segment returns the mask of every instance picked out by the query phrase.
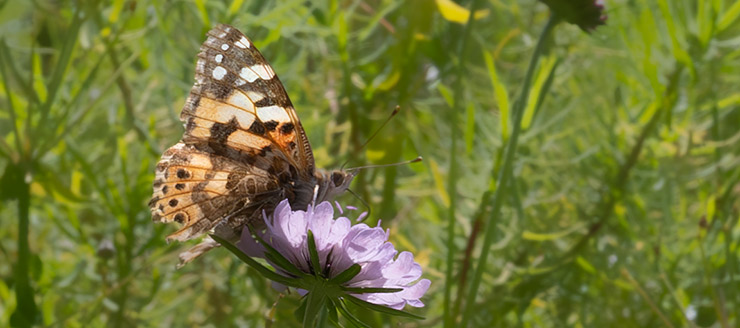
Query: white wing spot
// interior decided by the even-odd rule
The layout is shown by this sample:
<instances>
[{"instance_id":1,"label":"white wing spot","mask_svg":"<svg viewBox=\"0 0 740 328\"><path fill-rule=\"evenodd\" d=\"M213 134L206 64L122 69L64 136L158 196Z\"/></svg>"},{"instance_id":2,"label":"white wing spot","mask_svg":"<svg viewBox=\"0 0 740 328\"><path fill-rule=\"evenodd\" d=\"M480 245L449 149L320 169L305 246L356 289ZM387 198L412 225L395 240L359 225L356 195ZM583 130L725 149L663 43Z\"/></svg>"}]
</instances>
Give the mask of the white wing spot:
<instances>
[{"instance_id":1,"label":"white wing spot","mask_svg":"<svg viewBox=\"0 0 740 328\"><path fill-rule=\"evenodd\" d=\"M251 68L258 76L264 80L268 80L273 78L274 76L274 72L270 67L269 65L265 65L260 64L256 65L253 65Z\"/></svg>"},{"instance_id":2,"label":"white wing spot","mask_svg":"<svg viewBox=\"0 0 740 328\"><path fill-rule=\"evenodd\" d=\"M251 83L260 77L250 68L243 67L240 72L240 77Z\"/></svg>"},{"instance_id":3,"label":"white wing spot","mask_svg":"<svg viewBox=\"0 0 740 328\"><path fill-rule=\"evenodd\" d=\"M224 78L227 72L223 67L219 66L218 66L213 70L212 74L215 79L220 80Z\"/></svg>"},{"instance_id":4,"label":"white wing spot","mask_svg":"<svg viewBox=\"0 0 740 328\"><path fill-rule=\"evenodd\" d=\"M249 40L243 36L239 40L234 43L239 47L246 49L246 48L250 48L251 44Z\"/></svg>"},{"instance_id":5,"label":"white wing spot","mask_svg":"<svg viewBox=\"0 0 740 328\"><path fill-rule=\"evenodd\" d=\"M247 95L250 99L252 102L256 103L263 99L264 97L264 95L262 93L253 91L247 91Z\"/></svg>"},{"instance_id":6,"label":"white wing spot","mask_svg":"<svg viewBox=\"0 0 740 328\"><path fill-rule=\"evenodd\" d=\"M229 49L229 45L225 43L221 45L221 49L225 51Z\"/></svg>"},{"instance_id":7,"label":"white wing spot","mask_svg":"<svg viewBox=\"0 0 740 328\"><path fill-rule=\"evenodd\" d=\"M265 122L269 121L274 120L278 122L290 122L290 118L287 113L286 109L280 106L272 105L273 106L261 107L257 107L257 115L261 121Z\"/></svg>"},{"instance_id":8,"label":"white wing spot","mask_svg":"<svg viewBox=\"0 0 740 328\"><path fill-rule=\"evenodd\" d=\"M253 103L244 93L240 92L233 92L231 96L229 97L228 102L231 105L246 111L253 113L254 107Z\"/></svg>"},{"instance_id":9,"label":"white wing spot","mask_svg":"<svg viewBox=\"0 0 740 328\"><path fill-rule=\"evenodd\" d=\"M223 59L223 55L221 54L219 54L215 56L215 60L217 63L221 63Z\"/></svg>"},{"instance_id":10,"label":"white wing spot","mask_svg":"<svg viewBox=\"0 0 740 328\"><path fill-rule=\"evenodd\" d=\"M241 78L237 78L236 82L235 82L237 86L241 86L247 83L246 82L245 80Z\"/></svg>"}]
</instances>

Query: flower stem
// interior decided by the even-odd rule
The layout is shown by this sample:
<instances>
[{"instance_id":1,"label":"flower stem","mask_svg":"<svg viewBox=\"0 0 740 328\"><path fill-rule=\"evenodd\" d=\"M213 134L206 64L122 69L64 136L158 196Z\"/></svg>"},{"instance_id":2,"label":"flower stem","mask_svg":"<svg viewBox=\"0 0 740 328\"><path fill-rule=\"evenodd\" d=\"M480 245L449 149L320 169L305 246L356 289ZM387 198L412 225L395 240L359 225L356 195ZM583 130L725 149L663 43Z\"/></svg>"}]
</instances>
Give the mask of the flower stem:
<instances>
[{"instance_id":1,"label":"flower stem","mask_svg":"<svg viewBox=\"0 0 740 328\"><path fill-rule=\"evenodd\" d=\"M513 129L507 144L503 165L499 173L496 188L492 197L492 205L491 216L486 224L485 231L485 236L482 247L481 253L478 259L478 263L466 297L465 308L462 320L462 327L467 327L470 322L478 289L479 288L483 273L486 268L490 247L493 242L495 231L495 222L499 214L502 203L502 191L513 175L512 170L514 156L516 152L518 141L518 137L521 130L521 122L525 105L530 91L532 79L539 58L543 52L544 44L553 28L558 21L558 18L552 13L541 34L531 59L529 65L522 87L522 91L513 107L514 119L512 123Z\"/></svg>"}]
</instances>

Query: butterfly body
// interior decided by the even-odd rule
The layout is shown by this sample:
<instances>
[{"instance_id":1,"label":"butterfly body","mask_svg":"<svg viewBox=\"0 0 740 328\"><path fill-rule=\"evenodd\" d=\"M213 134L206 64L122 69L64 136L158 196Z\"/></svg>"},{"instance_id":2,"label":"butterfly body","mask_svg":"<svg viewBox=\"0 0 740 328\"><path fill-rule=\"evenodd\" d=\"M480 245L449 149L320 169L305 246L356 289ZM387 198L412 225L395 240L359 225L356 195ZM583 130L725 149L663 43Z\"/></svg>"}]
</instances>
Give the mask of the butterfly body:
<instances>
[{"instance_id":1,"label":"butterfly body","mask_svg":"<svg viewBox=\"0 0 740 328\"><path fill-rule=\"evenodd\" d=\"M212 231L225 238L235 240L247 224L258 225L263 221L263 213L269 215L280 201L287 198L293 209L304 209L315 198L317 202L330 199L346 190L355 173L338 170L332 171L316 170L310 145L296 112L283 86L266 60L243 34L231 26L219 25L208 32L207 40L203 43L196 66L195 83L182 110L180 118L184 123L185 131L182 140L165 151L156 169L153 197L149 204L154 221L182 223L181 229L167 237L168 240L186 241ZM209 245L200 247L182 261L186 262L215 245L211 240Z\"/></svg>"}]
</instances>

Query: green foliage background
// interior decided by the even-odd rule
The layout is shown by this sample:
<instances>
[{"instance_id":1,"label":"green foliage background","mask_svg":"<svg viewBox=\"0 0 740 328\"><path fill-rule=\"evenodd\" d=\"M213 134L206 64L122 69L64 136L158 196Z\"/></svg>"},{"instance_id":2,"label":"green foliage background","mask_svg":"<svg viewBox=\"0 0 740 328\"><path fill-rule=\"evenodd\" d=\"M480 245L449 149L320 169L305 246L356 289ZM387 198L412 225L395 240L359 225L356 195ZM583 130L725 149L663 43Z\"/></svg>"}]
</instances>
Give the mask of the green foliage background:
<instances>
[{"instance_id":1,"label":"green foliage background","mask_svg":"<svg viewBox=\"0 0 740 328\"><path fill-rule=\"evenodd\" d=\"M472 311L471 326L534 327L674 326L733 327L740 325L740 230L739 219L740 171L740 1L607 0L608 23L588 35L571 24L557 25L535 74L534 90L526 108L515 161L500 213L492 213L489 205L511 126L509 109L518 95L538 35L550 15L546 6L534 0L478 0L482 12L465 33L467 0L457 8L448 1L148 1L0 1L0 294L0 326L33 324L55 327L144 326L296 326L297 294L283 295L221 248L176 271L177 254L191 245L165 243L163 238L177 227L153 224L147 206L158 155L183 135L179 113L193 80L195 58L206 31L218 22L232 24L248 35L271 63L288 90L312 142L318 167L335 168L349 158L350 166L396 162L422 155L424 163L364 171L351 187L373 208L369 224L381 219L398 249L412 251L432 284L422 310L411 309L427 318L419 322L358 311L358 317L374 326L455 326L464 308ZM473 304L463 302L482 247L491 251ZM365 150L359 147L397 105L400 113ZM495 233L492 245L482 245L484 228L493 225ZM339 201L361 207L359 200L345 194Z\"/></svg>"}]
</instances>

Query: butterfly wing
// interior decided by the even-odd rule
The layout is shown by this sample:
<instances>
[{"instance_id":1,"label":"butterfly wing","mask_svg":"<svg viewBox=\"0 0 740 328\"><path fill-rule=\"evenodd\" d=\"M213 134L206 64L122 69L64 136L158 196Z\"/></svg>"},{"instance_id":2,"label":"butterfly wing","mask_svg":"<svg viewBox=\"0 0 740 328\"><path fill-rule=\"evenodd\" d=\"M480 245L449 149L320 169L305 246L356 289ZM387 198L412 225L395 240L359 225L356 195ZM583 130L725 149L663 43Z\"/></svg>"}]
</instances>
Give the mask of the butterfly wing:
<instances>
[{"instance_id":1,"label":"butterfly wing","mask_svg":"<svg viewBox=\"0 0 740 328\"><path fill-rule=\"evenodd\" d=\"M261 219L263 210L269 214L280 200L305 195L315 184L313 155L305 133L285 90L273 70L249 39L236 29L226 25L220 25L208 32L207 39L201 47L196 67L195 82L181 114L181 119L185 124L185 132L181 142L166 151L157 166L153 197L149 204L154 221L182 223L182 229L168 236L168 240L188 240L212 229L236 236L244 224Z\"/></svg>"},{"instance_id":2,"label":"butterfly wing","mask_svg":"<svg viewBox=\"0 0 740 328\"><path fill-rule=\"evenodd\" d=\"M265 151L280 153L297 171L301 178L308 179L313 176L315 168L313 154L305 132L294 108L282 84L271 67L249 39L236 29L227 25L219 25L207 33L207 39L201 47L196 68L196 82L181 114L181 120L185 122L186 131L184 141L191 143L207 143L216 151L235 158L247 160L243 157L257 155Z\"/></svg>"}]
</instances>

